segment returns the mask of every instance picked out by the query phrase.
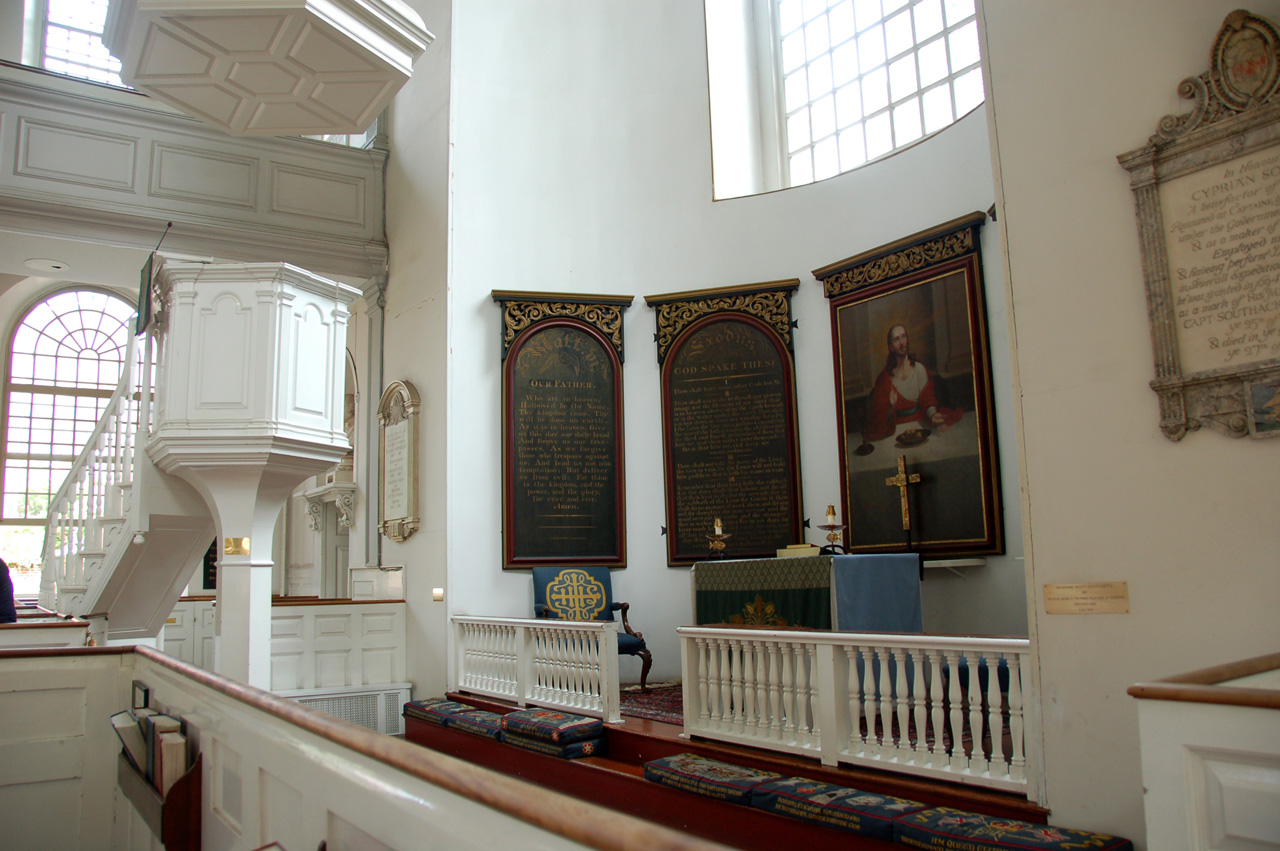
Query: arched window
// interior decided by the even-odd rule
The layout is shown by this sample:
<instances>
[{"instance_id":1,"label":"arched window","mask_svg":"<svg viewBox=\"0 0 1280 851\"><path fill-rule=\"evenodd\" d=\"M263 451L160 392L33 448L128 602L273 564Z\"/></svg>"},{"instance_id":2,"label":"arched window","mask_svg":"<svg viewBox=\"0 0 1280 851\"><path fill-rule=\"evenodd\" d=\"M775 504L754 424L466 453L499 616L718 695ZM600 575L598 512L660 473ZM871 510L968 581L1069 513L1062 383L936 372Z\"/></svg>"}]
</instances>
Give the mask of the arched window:
<instances>
[{"instance_id":1,"label":"arched window","mask_svg":"<svg viewBox=\"0 0 1280 851\"><path fill-rule=\"evenodd\" d=\"M119 379L133 325L134 307L124 299L102 291L82 289L58 292L33 305L16 325L10 345L3 400L2 425L4 439L0 469L0 555L13 564L39 563L48 504L95 426Z\"/></svg>"},{"instance_id":2,"label":"arched window","mask_svg":"<svg viewBox=\"0 0 1280 851\"><path fill-rule=\"evenodd\" d=\"M843 173L889 155L947 127L981 104L985 98L975 0L705 0L715 198L728 198L805 184Z\"/></svg>"}]
</instances>

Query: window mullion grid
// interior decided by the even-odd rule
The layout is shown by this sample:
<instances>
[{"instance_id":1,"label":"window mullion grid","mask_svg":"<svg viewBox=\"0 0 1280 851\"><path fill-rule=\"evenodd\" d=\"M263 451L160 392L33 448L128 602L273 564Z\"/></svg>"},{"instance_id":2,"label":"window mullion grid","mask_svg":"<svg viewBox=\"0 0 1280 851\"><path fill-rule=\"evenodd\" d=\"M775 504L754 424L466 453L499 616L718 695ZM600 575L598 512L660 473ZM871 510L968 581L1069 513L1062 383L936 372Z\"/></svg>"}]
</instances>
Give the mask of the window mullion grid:
<instances>
[{"instance_id":1,"label":"window mullion grid","mask_svg":"<svg viewBox=\"0 0 1280 851\"><path fill-rule=\"evenodd\" d=\"M959 112L955 80L981 65L979 58L965 67L953 71L951 35L977 19L972 15L952 24L941 22L940 30L922 41L916 41L917 9L924 0L913 0L888 14L869 20L855 20L852 34L838 44L828 44L825 56L834 57L836 49L850 42L857 44L873 27L881 27L885 58L884 63L864 70L860 66L852 78L837 86L833 78L831 90L816 98L808 87L810 69L818 57L805 56L805 61L791 73L806 75L806 101L788 114L784 100L780 111L786 140L783 160L787 185L791 185L791 157L807 156L813 181L817 179L817 147L829 135L838 140L844 133L861 132L862 159L855 163L844 163L843 142L837 144L837 173L880 158L955 121ZM832 97L850 87L857 87L862 117L843 124L837 112L833 132L818 139L814 107L823 97ZM948 120L936 122L935 130L930 130L925 111L925 94L943 86L947 86ZM942 61L946 64L943 76L926 84L920 62L921 50L936 42L941 42ZM907 16L905 23L910 29L911 44L891 56L884 28L889 21L897 21L902 14ZM886 80L885 105L867 113L865 79L882 69ZM890 68L907 57L911 57L911 69L915 76L914 88L895 98ZM880 150L872 157L868 144L871 140L866 131L869 124L878 119L887 123L889 148ZM808 143L791 150L790 120L801 110L806 110ZM792 32L801 32L821 16L830 14L828 8L798 25ZM778 62L778 87L785 92L786 79ZM780 27L779 3L773 4L775 26ZM914 115L899 112L914 99ZM904 141L900 138L904 131L908 134Z\"/></svg>"}]
</instances>

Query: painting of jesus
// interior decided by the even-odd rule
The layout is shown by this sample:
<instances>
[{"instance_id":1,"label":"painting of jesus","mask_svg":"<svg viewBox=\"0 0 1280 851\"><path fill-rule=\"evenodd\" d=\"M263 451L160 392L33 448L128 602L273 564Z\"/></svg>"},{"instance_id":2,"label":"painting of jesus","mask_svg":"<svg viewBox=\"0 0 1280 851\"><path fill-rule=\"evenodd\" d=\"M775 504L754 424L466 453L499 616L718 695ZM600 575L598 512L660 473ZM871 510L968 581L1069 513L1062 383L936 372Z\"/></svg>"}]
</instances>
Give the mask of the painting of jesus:
<instances>
[{"instance_id":1,"label":"painting of jesus","mask_svg":"<svg viewBox=\"0 0 1280 851\"><path fill-rule=\"evenodd\" d=\"M974 255L853 292L832 300L842 458L844 463L845 545L851 552L913 551L941 556L998 552L1002 546L992 432L985 326ZM896 475L899 456L904 456L906 472L921 477L909 486L905 510L899 488L885 482Z\"/></svg>"}]
</instances>

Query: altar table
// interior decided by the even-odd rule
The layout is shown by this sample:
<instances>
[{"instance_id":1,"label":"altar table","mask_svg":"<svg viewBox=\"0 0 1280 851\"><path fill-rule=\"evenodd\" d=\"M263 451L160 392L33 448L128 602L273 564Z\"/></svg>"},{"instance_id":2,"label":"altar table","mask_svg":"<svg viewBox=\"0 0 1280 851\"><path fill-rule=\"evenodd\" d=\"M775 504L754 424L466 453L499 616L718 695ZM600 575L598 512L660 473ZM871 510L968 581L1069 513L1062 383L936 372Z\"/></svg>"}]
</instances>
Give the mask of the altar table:
<instances>
[{"instance_id":1,"label":"altar table","mask_svg":"<svg viewBox=\"0 0 1280 851\"><path fill-rule=\"evenodd\" d=\"M695 624L700 625L729 623L756 626L781 626L863 632L922 633L922 612L919 556L914 554L861 554L849 555L740 560L713 560L696 563L691 571Z\"/></svg>"}]
</instances>

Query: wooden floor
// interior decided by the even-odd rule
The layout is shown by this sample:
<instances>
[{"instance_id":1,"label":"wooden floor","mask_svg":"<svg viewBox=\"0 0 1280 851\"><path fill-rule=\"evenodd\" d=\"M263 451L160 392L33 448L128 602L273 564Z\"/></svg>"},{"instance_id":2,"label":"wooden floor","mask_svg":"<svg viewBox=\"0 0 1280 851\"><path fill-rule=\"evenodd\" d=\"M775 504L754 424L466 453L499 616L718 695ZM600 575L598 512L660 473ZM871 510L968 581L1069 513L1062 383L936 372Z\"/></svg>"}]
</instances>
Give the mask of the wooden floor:
<instances>
[{"instance_id":1,"label":"wooden floor","mask_svg":"<svg viewBox=\"0 0 1280 851\"><path fill-rule=\"evenodd\" d=\"M780 847L803 847L807 849L887 849L899 845L830 828L810 825L788 818L667 788L643 779L645 761L687 752L755 768L914 800L933 805L1046 824L1048 813L1020 796L878 771L826 767L814 760L684 737L680 726L625 716L622 724L606 725L606 755L567 761L530 752L491 740L406 717L405 739L564 793L737 848L775 851ZM462 694L449 694L449 698L502 714L516 707Z\"/></svg>"}]
</instances>

